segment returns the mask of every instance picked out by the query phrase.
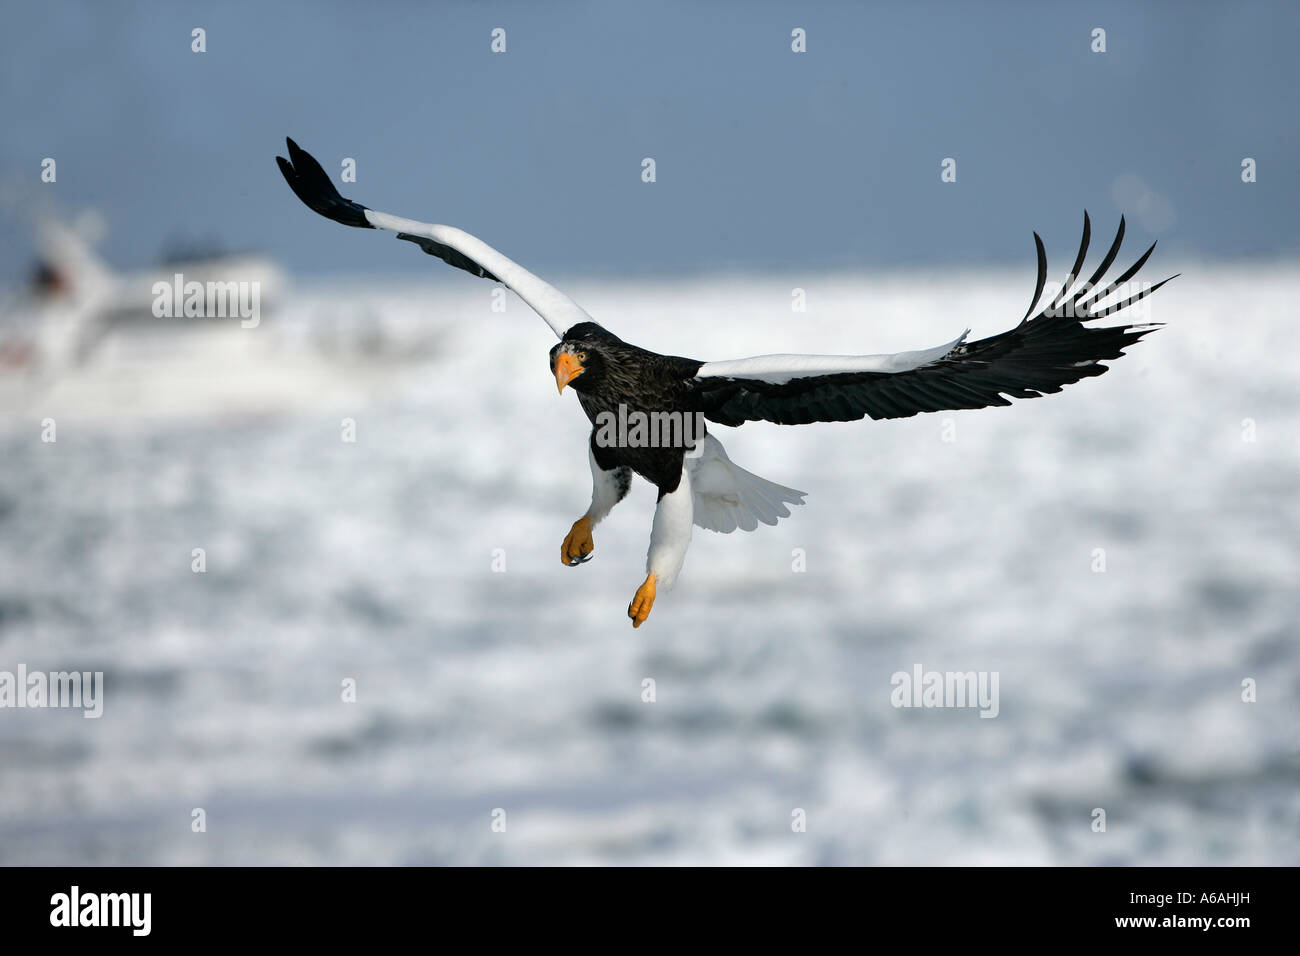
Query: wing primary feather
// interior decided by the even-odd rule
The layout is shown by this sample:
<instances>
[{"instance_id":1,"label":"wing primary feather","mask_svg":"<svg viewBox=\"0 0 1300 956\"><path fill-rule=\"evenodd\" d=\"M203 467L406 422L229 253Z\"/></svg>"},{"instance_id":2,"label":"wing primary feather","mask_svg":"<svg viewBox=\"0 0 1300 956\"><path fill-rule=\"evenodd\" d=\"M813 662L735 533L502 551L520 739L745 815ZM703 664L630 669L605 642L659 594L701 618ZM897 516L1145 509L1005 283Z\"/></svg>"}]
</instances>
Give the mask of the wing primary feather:
<instances>
[{"instance_id":1,"label":"wing primary feather","mask_svg":"<svg viewBox=\"0 0 1300 956\"><path fill-rule=\"evenodd\" d=\"M1048 309L1049 313L1054 311L1064 299L1069 292L1080 272L1089 247L1091 231L1089 215L1085 209L1083 232L1080 246L1074 263L1069 274L1063 284L1060 291Z\"/></svg>"},{"instance_id":2,"label":"wing primary feather","mask_svg":"<svg viewBox=\"0 0 1300 956\"><path fill-rule=\"evenodd\" d=\"M1076 293L1071 300L1071 307L1077 306L1078 302L1093 290L1113 263L1120 249L1126 228L1125 218L1122 214L1116 236L1109 250L1096 270L1087 282L1077 288Z\"/></svg>"},{"instance_id":3,"label":"wing primary feather","mask_svg":"<svg viewBox=\"0 0 1300 956\"><path fill-rule=\"evenodd\" d=\"M1117 303L1111 305L1103 310L1089 314L1088 319L1103 318L1127 307L1151 294L1173 278L1177 278L1178 273L1136 293Z\"/></svg>"},{"instance_id":4,"label":"wing primary feather","mask_svg":"<svg viewBox=\"0 0 1300 956\"><path fill-rule=\"evenodd\" d=\"M317 213L344 225L361 228L374 228L365 215L366 207L341 196L322 167L310 154L303 150L290 138L286 137L289 160L276 156L277 164L288 184L301 201Z\"/></svg>"},{"instance_id":5,"label":"wing primary feather","mask_svg":"<svg viewBox=\"0 0 1300 956\"><path fill-rule=\"evenodd\" d=\"M1038 233L1034 231L1033 236L1036 244L1037 264L1037 277L1035 290L1030 305L1021 321L1021 325L1028 321L1029 317L1033 312L1042 294L1045 285L1047 274L1047 259L1044 244Z\"/></svg>"},{"instance_id":6,"label":"wing primary feather","mask_svg":"<svg viewBox=\"0 0 1300 956\"><path fill-rule=\"evenodd\" d=\"M1120 276L1107 285L1101 292L1090 296L1084 301L1077 304L1078 309L1086 312L1137 273L1151 255L1157 243L1153 243L1134 264Z\"/></svg>"}]
</instances>

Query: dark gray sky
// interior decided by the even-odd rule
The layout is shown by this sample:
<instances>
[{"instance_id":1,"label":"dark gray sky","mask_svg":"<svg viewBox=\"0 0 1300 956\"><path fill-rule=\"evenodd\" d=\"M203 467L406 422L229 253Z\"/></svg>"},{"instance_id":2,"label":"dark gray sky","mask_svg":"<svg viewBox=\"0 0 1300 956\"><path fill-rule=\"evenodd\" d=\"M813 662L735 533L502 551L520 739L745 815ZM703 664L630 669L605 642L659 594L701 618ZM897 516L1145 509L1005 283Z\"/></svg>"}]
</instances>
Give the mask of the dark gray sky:
<instances>
[{"instance_id":1,"label":"dark gray sky","mask_svg":"<svg viewBox=\"0 0 1300 956\"><path fill-rule=\"evenodd\" d=\"M405 243L331 225L298 205L272 161L288 133L336 173L345 155L358 162L358 183L341 185L343 193L378 209L464 227L544 275L646 273L718 268L865 268L904 264L1031 261L1034 228L1059 252L1074 242L1085 206L1105 239L1123 210L1136 240L1156 235L1175 252L1224 258L1290 257L1300 251L1295 215L1300 211L1299 5L1290 3L898 3L304 3L52 3L6 4L0 35L0 184L72 210L97 207L112 227L103 253L123 268L151 262L169 239L206 239L272 251L297 273L422 272L439 266ZM26 225L11 209L0 211L0 279L13 279L32 263ZM47 155L58 161L58 183L40 184L40 162ZM1241 183L1242 157L1258 160L1258 183ZM943 158L957 159L957 183L939 181ZM191 53L190 30L206 29L207 53ZM655 158L658 182L641 183L641 159ZM507 30L507 53L489 51L494 27ZM807 53L790 52L794 27L807 29ZM1105 28L1107 53L1090 52L1091 30Z\"/></svg>"}]
</instances>

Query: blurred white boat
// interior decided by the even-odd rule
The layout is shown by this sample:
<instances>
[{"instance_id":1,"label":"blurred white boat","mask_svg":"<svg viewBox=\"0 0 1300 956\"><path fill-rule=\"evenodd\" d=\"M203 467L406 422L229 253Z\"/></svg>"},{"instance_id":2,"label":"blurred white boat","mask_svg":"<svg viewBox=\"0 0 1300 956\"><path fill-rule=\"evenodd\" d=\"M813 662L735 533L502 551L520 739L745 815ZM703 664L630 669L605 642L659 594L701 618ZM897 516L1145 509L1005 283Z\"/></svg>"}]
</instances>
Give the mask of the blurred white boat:
<instances>
[{"instance_id":1,"label":"blurred white boat","mask_svg":"<svg viewBox=\"0 0 1300 956\"><path fill-rule=\"evenodd\" d=\"M94 251L93 244L103 233L103 226L88 216L71 225L46 216L37 223L36 236L40 259L29 287L0 308L0 415L9 420L64 416L78 419L186 417L196 415L261 414L316 405L355 402L394 381L394 371L426 361L437 341L427 328L414 337L388 334L379 316L363 302L333 303L319 315L298 316L302 321L284 321L282 308L289 285L282 269L269 257L253 254L192 254L132 273L113 272Z\"/></svg>"}]
</instances>

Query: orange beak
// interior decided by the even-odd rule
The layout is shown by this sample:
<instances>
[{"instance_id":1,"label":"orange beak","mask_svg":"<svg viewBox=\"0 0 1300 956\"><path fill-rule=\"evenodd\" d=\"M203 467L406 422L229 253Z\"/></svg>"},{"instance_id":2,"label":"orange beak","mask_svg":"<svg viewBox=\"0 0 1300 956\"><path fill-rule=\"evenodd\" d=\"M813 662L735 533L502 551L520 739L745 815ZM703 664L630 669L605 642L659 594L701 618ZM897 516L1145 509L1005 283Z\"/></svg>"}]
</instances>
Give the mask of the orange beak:
<instances>
[{"instance_id":1,"label":"orange beak","mask_svg":"<svg viewBox=\"0 0 1300 956\"><path fill-rule=\"evenodd\" d=\"M586 370L571 353L564 352L557 357L555 372L558 392L562 393L566 385Z\"/></svg>"}]
</instances>

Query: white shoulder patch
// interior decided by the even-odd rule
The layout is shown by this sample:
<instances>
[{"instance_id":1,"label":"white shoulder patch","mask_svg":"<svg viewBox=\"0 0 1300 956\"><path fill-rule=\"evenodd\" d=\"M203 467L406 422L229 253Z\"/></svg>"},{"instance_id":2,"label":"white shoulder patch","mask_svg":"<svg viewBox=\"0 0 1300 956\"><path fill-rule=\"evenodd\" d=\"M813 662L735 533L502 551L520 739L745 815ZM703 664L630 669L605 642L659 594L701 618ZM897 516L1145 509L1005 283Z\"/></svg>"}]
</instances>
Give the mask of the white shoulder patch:
<instances>
[{"instance_id":1,"label":"white shoulder patch","mask_svg":"<svg viewBox=\"0 0 1300 956\"><path fill-rule=\"evenodd\" d=\"M573 325L593 319L570 298L478 238L455 227L421 222L366 208L365 219L376 228L425 237L456 250L499 278L501 282L521 297L552 329L559 339Z\"/></svg>"},{"instance_id":2,"label":"white shoulder patch","mask_svg":"<svg viewBox=\"0 0 1300 956\"><path fill-rule=\"evenodd\" d=\"M928 364L941 358L964 341L969 329L955 340L934 348L904 352L857 356L825 355L773 354L733 360L704 363L696 374L696 379L715 377L758 379L773 384L783 384L798 378L823 375L865 371L887 373L903 372Z\"/></svg>"}]
</instances>

